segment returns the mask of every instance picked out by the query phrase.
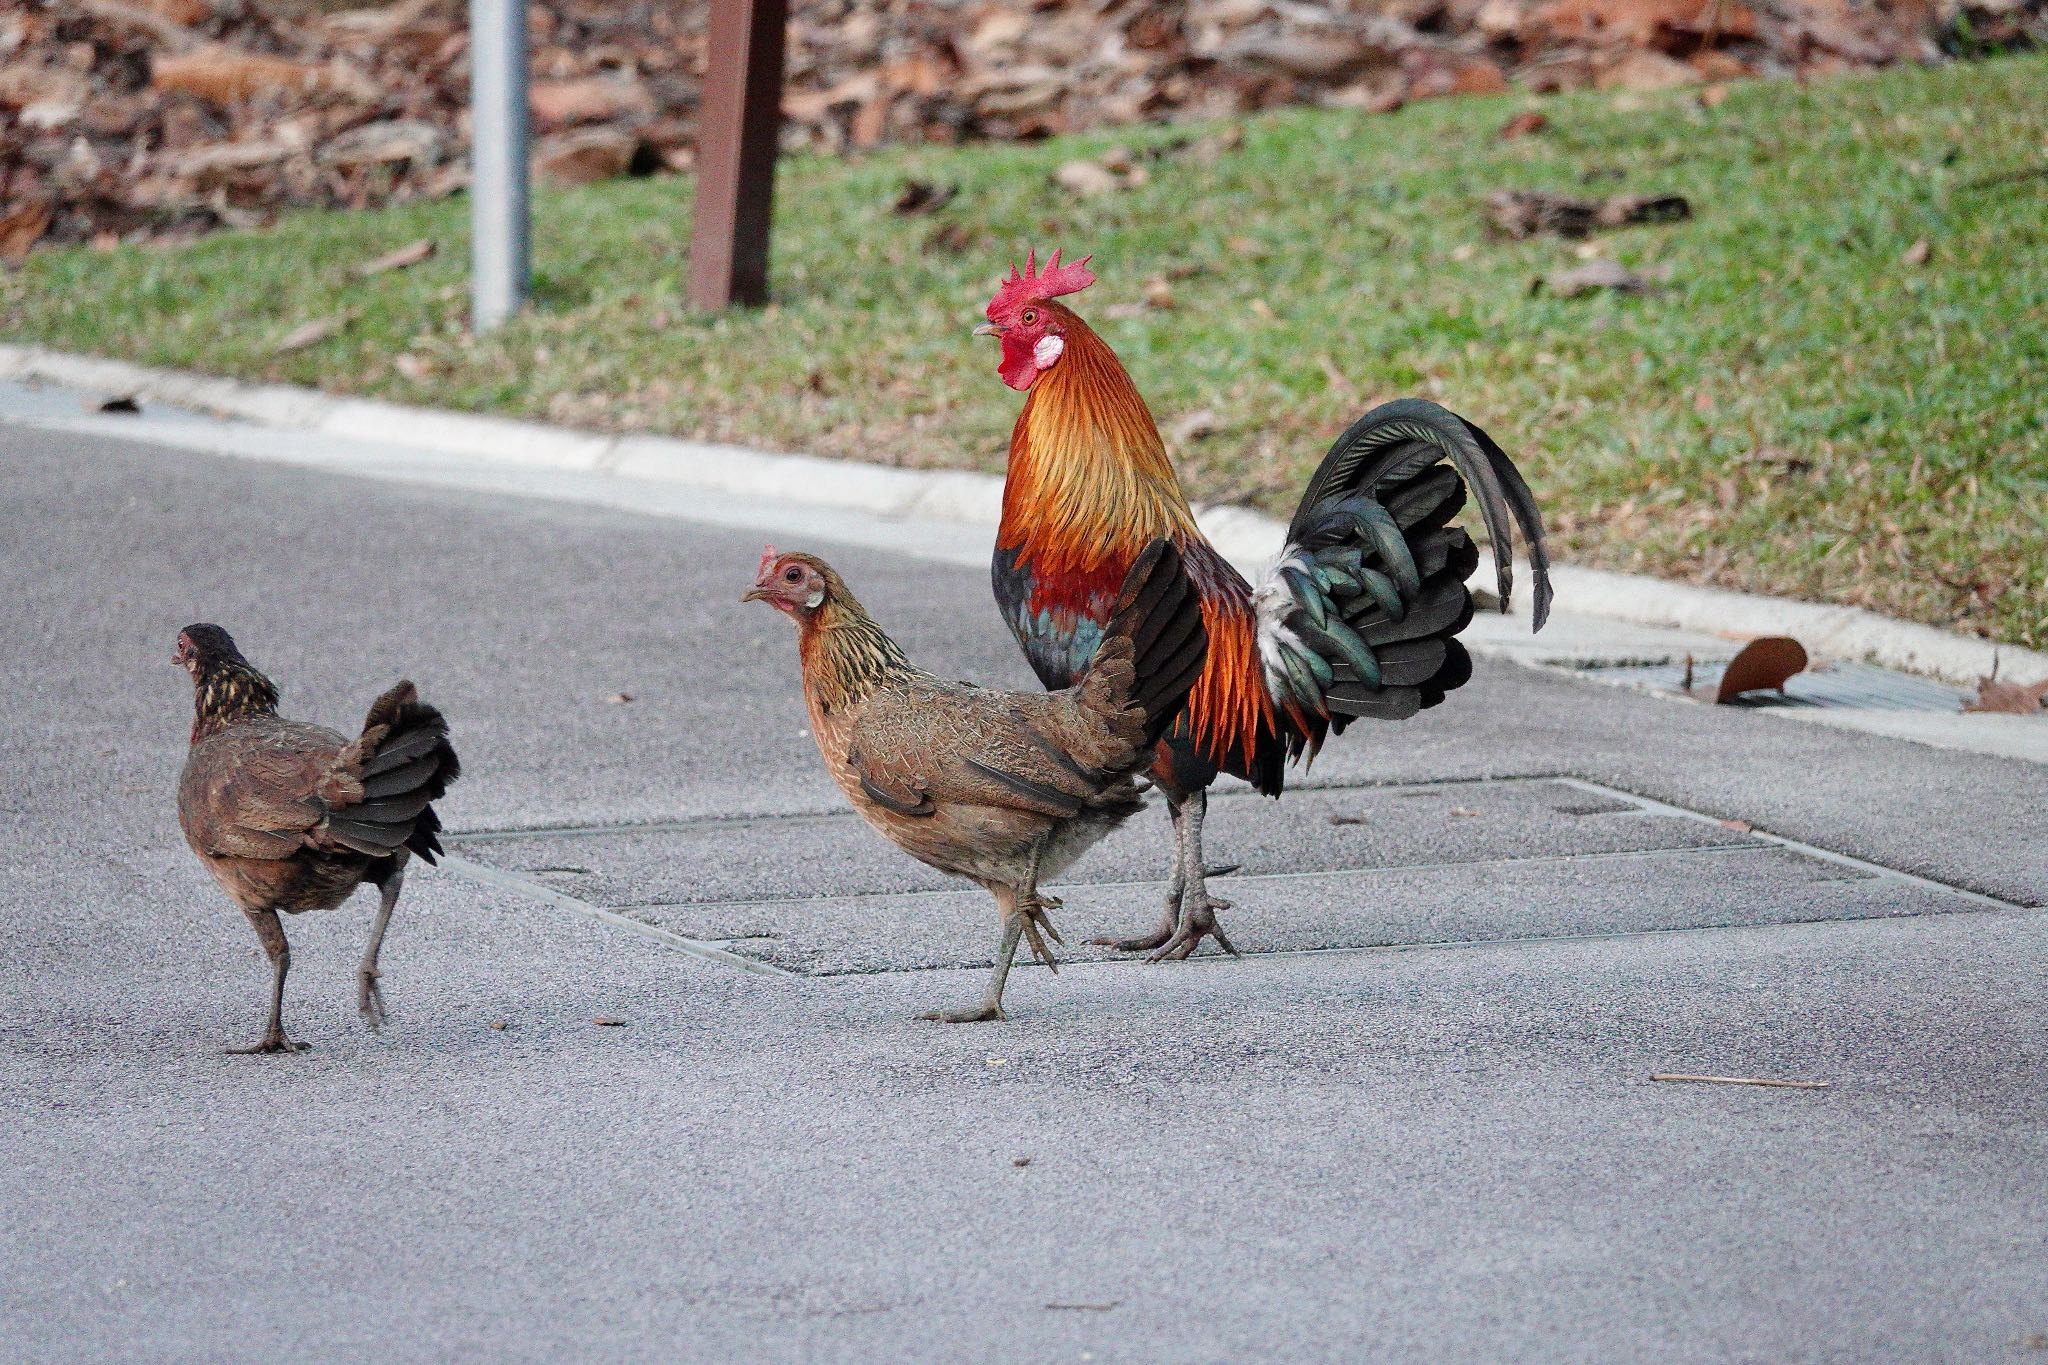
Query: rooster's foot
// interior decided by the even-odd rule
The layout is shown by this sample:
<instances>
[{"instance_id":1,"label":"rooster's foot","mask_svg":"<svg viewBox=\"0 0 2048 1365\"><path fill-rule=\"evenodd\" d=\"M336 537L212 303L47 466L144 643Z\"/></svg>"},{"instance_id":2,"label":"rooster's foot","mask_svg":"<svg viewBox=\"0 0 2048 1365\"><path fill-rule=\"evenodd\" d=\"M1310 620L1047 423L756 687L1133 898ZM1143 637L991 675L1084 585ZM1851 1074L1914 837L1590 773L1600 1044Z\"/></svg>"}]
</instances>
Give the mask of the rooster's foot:
<instances>
[{"instance_id":1,"label":"rooster's foot","mask_svg":"<svg viewBox=\"0 0 2048 1365\"><path fill-rule=\"evenodd\" d=\"M1147 959L1154 962L1184 960L1197 950L1205 937L1213 937L1219 947L1232 956L1239 955L1217 922L1215 912L1231 908L1232 902L1199 893L1183 902L1179 918L1170 935Z\"/></svg>"},{"instance_id":2,"label":"rooster's foot","mask_svg":"<svg viewBox=\"0 0 2048 1365\"><path fill-rule=\"evenodd\" d=\"M361 969L358 974L358 1004L359 1010L372 1032L380 1030L386 1019L386 1013L381 996L379 981L380 973L374 969Z\"/></svg>"},{"instance_id":3,"label":"rooster's foot","mask_svg":"<svg viewBox=\"0 0 2048 1365\"><path fill-rule=\"evenodd\" d=\"M260 1055L278 1053L294 1053L309 1050L310 1044L290 1040L280 1030L266 1035L262 1041L255 1045L226 1049L228 1055Z\"/></svg>"},{"instance_id":4,"label":"rooster's foot","mask_svg":"<svg viewBox=\"0 0 2048 1365\"><path fill-rule=\"evenodd\" d=\"M1096 937L1088 941L1091 945L1106 946L1121 952L1130 953L1151 952L1159 949L1173 938L1179 919L1178 897L1170 897L1159 927L1152 933L1126 938L1107 936Z\"/></svg>"}]
</instances>

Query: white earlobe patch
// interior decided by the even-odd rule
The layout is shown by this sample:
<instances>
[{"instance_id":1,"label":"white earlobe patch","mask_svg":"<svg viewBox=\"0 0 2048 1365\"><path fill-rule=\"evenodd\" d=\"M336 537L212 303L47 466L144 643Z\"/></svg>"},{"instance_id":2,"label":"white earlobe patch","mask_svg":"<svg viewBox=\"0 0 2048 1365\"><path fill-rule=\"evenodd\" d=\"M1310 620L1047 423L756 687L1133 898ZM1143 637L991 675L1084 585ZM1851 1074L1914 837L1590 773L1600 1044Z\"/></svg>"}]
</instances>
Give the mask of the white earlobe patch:
<instances>
[{"instance_id":1,"label":"white earlobe patch","mask_svg":"<svg viewBox=\"0 0 2048 1365\"><path fill-rule=\"evenodd\" d=\"M1037 342L1034 348L1033 358L1036 368L1040 370L1048 369L1059 359L1064 349L1064 339L1055 335L1046 335Z\"/></svg>"},{"instance_id":2,"label":"white earlobe patch","mask_svg":"<svg viewBox=\"0 0 2048 1365\"><path fill-rule=\"evenodd\" d=\"M813 592L806 601L806 609L815 610L820 606L826 595L825 590L821 587Z\"/></svg>"}]
</instances>

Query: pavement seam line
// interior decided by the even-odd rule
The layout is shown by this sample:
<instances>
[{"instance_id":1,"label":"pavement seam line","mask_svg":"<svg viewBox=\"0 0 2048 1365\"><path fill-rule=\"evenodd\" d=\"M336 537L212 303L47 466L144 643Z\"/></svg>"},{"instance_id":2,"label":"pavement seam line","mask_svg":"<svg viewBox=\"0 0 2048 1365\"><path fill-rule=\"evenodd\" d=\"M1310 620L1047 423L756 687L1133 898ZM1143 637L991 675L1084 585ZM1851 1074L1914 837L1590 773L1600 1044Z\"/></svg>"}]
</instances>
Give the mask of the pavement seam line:
<instances>
[{"instance_id":1,"label":"pavement seam line","mask_svg":"<svg viewBox=\"0 0 2048 1365\"><path fill-rule=\"evenodd\" d=\"M780 967L736 954L718 946L637 921L610 909L590 903L524 876L453 854L444 854L438 864L453 874L482 885L510 891L634 933L699 958L750 973L792 980L806 979L804 974L790 972Z\"/></svg>"},{"instance_id":2,"label":"pavement seam line","mask_svg":"<svg viewBox=\"0 0 2048 1365\"><path fill-rule=\"evenodd\" d=\"M1926 890L1940 892L1975 901L1988 908L2000 910L2027 910L2038 909L1969 888L1947 883L1752 827L1744 832L1754 838L1816 860L1831 863ZM1632 802L1652 814L1682 818L1696 822L1721 825L1720 817L1670 804L1646 796L1585 779L1561 778L1559 782L1595 794Z\"/></svg>"},{"instance_id":3,"label":"pavement seam line","mask_svg":"<svg viewBox=\"0 0 2048 1365\"><path fill-rule=\"evenodd\" d=\"M526 421L332 395L288 385L250 383L28 346L0 344L0 379L31 379L102 392L116 390L269 427L416 445L522 466L572 470L610 478L631 477L881 515L913 527L922 519L993 528L1000 508L1002 478L964 470L926 471L648 435L586 432ZM1574 612L1647 625L1742 635L1791 634L1822 654L1868 661L1969 685L2003 658L2006 678L2048 676L2048 654L1962 635L1857 608L1735 592L1604 570L1559 565L1552 572L1559 600ZM1263 566L1284 540L1284 524L1243 507L1203 505L1197 509L1199 524L1220 551L1233 560Z\"/></svg>"}]
</instances>

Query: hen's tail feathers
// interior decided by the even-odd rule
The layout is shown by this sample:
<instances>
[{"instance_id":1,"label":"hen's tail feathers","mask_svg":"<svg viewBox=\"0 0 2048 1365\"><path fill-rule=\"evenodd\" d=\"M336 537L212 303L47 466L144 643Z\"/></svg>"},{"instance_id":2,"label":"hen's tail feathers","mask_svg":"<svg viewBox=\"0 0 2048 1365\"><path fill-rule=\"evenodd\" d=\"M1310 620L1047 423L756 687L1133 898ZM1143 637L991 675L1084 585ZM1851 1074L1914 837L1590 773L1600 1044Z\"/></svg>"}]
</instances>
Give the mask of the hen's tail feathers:
<instances>
[{"instance_id":1,"label":"hen's tail feathers","mask_svg":"<svg viewBox=\"0 0 2048 1365\"><path fill-rule=\"evenodd\" d=\"M1398 720L1437 703L1471 677L1470 659L1455 637L1469 623L1473 609L1466 581L1478 565L1478 550L1467 533L1450 524L1472 490L1493 544L1502 609L1511 599L1515 534L1518 529L1535 579L1534 626L1540 630L1551 606L1551 590L1538 510L1518 470L1483 431L1435 404L1411 399L1385 404L1363 417L1338 439L1312 480L1290 525L1287 546L1257 592L1260 658L1272 698L1301 722L1289 750L1313 752L1327 726L1339 730L1354 716Z\"/></svg>"},{"instance_id":2,"label":"hen's tail feathers","mask_svg":"<svg viewBox=\"0 0 2048 1365\"><path fill-rule=\"evenodd\" d=\"M1358 419L1334 443L1306 489L1289 528L1288 541L1292 547L1328 507L1362 494L1386 504L1393 489L1447 459L1476 495L1496 563L1496 586L1502 612L1510 609L1513 580L1514 543L1518 529L1534 578L1533 628L1540 630L1548 617L1552 596L1539 510L1527 484L1511 460L1482 429L1434 403L1419 399L1401 399L1381 405Z\"/></svg>"},{"instance_id":3,"label":"hen's tail feathers","mask_svg":"<svg viewBox=\"0 0 2048 1365\"><path fill-rule=\"evenodd\" d=\"M1179 550L1167 541L1152 541L1130 568L1104 629L1104 645L1128 640L1133 679L1128 697L1118 699L1124 709L1136 709L1143 717L1144 746L1150 748L1175 721L1204 666L1208 646L1199 593L1185 571ZM1098 657L1117 658L1123 649L1098 650Z\"/></svg>"},{"instance_id":4,"label":"hen's tail feathers","mask_svg":"<svg viewBox=\"0 0 2048 1365\"><path fill-rule=\"evenodd\" d=\"M365 718L361 800L329 812L326 829L336 842L372 856L388 856L403 846L433 865L443 850L437 836L442 824L431 805L460 774L460 763L449 741L447 723L437 709L418 700L415 685L405 680L378 698Z\"/></svg>"}]
</instances>

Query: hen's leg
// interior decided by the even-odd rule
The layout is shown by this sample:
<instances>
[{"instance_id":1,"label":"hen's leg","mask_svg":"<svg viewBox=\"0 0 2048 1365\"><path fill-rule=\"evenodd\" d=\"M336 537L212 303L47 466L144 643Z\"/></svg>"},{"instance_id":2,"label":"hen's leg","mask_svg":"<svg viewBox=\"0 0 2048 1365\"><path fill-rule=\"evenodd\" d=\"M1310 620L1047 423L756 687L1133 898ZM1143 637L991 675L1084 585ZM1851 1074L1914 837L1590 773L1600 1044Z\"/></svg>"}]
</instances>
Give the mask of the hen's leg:
<instances>
[{"instance_id":1,"label":"hen's leg","mask_svg":"<svg viewBox=\"0 0 2048 1365\"><path fill-rule=\"evenodd\" d=\"M290 961L288 942L276 911L269 909L244 911L272 964L273 978L271 1000L266 1032L262 1041L253 1046L229 1049L230 1053L239 1055L303 1051L308 1045L289 1040L284 1033L281 1020L282 999Z\"/></svg>"},{"instance_id":2,"label":"hen's leg","mask_svg":"<svg viewBox=\"0 0 2048 1365\"><path fill-rule=\"evenodd\" d=\"M386 1018L381 995L378 962L381 946L402 887L408 855L402 848L394 857L392 869L379 884L380 904L358 973L358 1009L373 1031L379 1029Z\"/></svg>"},{"instance_id":3,"label":"hen's leg","mask_svg":"<svg viewBox=\"0 0 2048 1365\"><path fill-rule=\"evenodd\" d=\"M1198 789L1188 794L1178 812L1180 859L1178 878L1182 887L1178 920L1169 937L1149 957L1153 961L1185 959L1199 947L1204 937L1212 937L1224 951L1236 957L1237 952L1216 921L1216 911L1231 908L1231 902L1209 895L1205 881L1211 870L1203 862L1202 829L1206 813L1206 790Z\"/></svg>"},{"instance_id":4,"label":"hen's leg","mask_svg":"<svg viewBox=\"0 0 2048 1365\"><path fill-rule=\"evenodd\" d=\"M1006 1019L1001 1006L1003 990L1019 942L1023 935L1027 917L1018 906L1016 893L1007 887L992 887L1003 919L1003 931L988 988L982 1002L977 1006L930 1011L919 1017L929 1020L952 1023L993 1021Z\"/></svg>"},{"instance_id":5,"label":"hen's leg","mask_svg":"<svg viewBox=\"0 0 2048 1365\"><path fill-rule=\"evenodd\" d=\"M1183 813L1183 796L1168 792L1168 809L1175 840L1173 865L1161 923L1153 933L1127 938L1104 936L1088 940L1093 945L1108 946L1123 952L1150 952L1161 949L1172 939L1180 923L1183 894L1186 883L1186 830Z\"/></svg>"}]
</instances>

